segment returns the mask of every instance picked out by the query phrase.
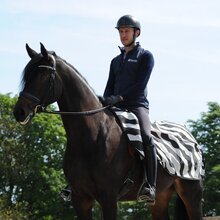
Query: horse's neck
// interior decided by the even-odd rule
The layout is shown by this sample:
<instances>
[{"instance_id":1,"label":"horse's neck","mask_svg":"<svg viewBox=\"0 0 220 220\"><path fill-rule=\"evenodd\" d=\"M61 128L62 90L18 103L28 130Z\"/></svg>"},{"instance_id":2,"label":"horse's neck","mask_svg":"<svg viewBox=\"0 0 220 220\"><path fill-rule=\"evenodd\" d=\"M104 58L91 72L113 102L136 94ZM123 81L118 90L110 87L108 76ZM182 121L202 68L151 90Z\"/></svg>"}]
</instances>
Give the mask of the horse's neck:
<instances>
[{"instance_id":1,"label":"horse's neck","mask_svg":"<svg viewBox=\"0 0 220 220\"><path fill-rule=\"evenodd\" d=\"M76 112L81 112L99 108L102 107L97 97L85 80L70 66L64 63L57 66L57 71L62 81L63 92L61 97L58 101L58 105L61 111ZM99 129L94 125L98 124L98 120L100 121L96 115L91 116L62 116L63 122L67 133L73 129L76 134L79 130L79 126L81 128L94 130ZM100 113L99 116L100 118Z\"/></svg>"},{"instance_id":2,"label":"horse's neck","mask_svg":"<svg viewBox=\"0 0 220 220\"><path fill-rule=\"evenodd\" d=\"M63 62L61 62L59 66L57 68L58 73L62 81L63 93L61 98L58 102L58 104L60 108L60 110L69 111L84 111L92 108L96 108L100 106L100 104L96 95L94 92L82 76L75 70L69 65Z\"/></svg>"}]
</instances>

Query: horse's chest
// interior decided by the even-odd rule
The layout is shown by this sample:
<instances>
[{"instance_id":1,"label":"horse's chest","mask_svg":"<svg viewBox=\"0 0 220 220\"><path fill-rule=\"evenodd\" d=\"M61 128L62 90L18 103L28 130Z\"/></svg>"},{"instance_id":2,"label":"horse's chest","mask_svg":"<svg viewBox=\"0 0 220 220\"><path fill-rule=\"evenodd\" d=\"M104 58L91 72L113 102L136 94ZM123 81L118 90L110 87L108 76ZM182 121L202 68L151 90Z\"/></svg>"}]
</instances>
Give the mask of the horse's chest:
<instances>
[{"instance_id":1,"label":"horse's chest","mask_svg":"<svg viewBox=\"0 0 220 220\"><path fill-rule=\"evenodd\" d=\"M77 191L77 192L74 193L89 192L93 194L95 193L95 185L92 176L93 170L94 170L92 166L87 163L87 162L83 160L75 159L69 167L66 167L64 171L67 179L72 188L73 189Z\"/></svg>"},{"instance_id":2,"label":"horse's chest","mask_svg":"<svg viewBox=\"0 0 220 220\"><path fill-rule=\"evenodd\" d=\"M67 154L64 159L64 172L67 179L71 182L77 182L78 184L78 180L82 181L88 181L90 178L89 170L90 172L92 169L91 165L88 164L88 160L87 162L86 160L81 158L80 155L72 154L72 156L71 156L68 154Z\"/></svg>"}]
</instances>

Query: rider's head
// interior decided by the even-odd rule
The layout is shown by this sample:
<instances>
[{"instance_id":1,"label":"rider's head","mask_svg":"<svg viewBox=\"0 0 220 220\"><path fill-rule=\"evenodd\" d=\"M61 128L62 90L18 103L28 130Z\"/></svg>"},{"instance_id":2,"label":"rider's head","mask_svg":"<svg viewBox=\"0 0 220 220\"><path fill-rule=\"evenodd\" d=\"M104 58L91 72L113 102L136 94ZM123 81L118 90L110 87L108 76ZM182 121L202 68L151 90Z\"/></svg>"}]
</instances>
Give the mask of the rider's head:
<instances>
[{"instance_id":1,"label":"rider's head","mask_svg":"<svg viewBox=\"0 0 220 220\"><path fill-rule=\"evenodd\" d=\"M122 44L125 46L130 46L134 43L136 39L140 34L141 30L141 26L139 21L137 19L130 15L125 15L120 18L119 19L115 28L119 30L119 32ZM131 39L129 38L129 34L131 31L132 35ZM126 34L127 32L127 36Z\"/></svg>"}]
</instances>

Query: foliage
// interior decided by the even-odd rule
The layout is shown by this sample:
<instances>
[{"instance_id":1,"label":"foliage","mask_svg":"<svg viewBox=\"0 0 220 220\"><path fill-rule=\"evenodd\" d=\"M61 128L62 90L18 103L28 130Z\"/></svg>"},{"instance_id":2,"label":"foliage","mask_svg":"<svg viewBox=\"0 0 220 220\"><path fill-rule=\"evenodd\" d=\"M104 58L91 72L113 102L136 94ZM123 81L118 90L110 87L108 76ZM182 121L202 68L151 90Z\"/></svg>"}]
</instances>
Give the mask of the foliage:
<instances>
[{"instance_id":1,"label":"foliage","mask_svg":"<svg viewBox=\"0 0 220 220\"><path fill-rule=\"evenodd\" d=\"M220 105L215 102L208 102L208 112L201 114L201 118L195 121L192 120L188 121L189 124L192 129L192 133L199 143L203 149L206 167L206 172L204 186L204 212L205 216L211 216L220 215L220 192L219 188L220 184Z\"/></svg>"},{"instance_id":2,"label":"foliage","mask_svg":"<svg viewBox=\"0 0 220 220\"><path fill-rule=\"evenodd\" d=\"M52 115L38 114L34 119L32 123L24 127L19 125L15 120L12 114L17 97L11 98L9 94L5 95L0 95L0 166L0 188L1 204L0 211L6 210L9 216L12 215L12 210L17 213L21 206L23 207L22 213L26 213L28 217L27 219L54 219L59 218L69 212L68 209L59 196L60 189L64 186L65 182L62 170L62 159L64 151L64 146L66 141L65 134L61 121L58 116Z\"/></svg>"},{"instance_id":3,"label":"foliage","mask_svg":"<svg viewBox=\"0 0 220 220\"><path fill-rule=\"evenodd\" d=\"M28 217L32 215L31 214L27 212L27 203L25 202L18 202L15 204L14 204L13 208L11 207L6 207L4 203L6 200L3 198L1 198L0 201L0 219L5 219L22 220L20 219L25 220L30 218Z\"/></svg>"},{"instance_id":4,"label":"foliage","mask_svg":"<svg viewBox=\"0 0 220 220\"><path fill-rule=\"evenodd\" d=\"M117 219L124 220L135 220L133 219L143 220L150 219L150 213L148 208L145 202L141 202L130 201L126 202L119 202L118 205L118 212ZM95 220L101 220L102 218L101 209L99 204L97 203L96 202L93 211L93 216Z\"/></svg>"},{"instance_id":5,"label":"foliage","mask_svg":"<svg viewBox=\"0 0 220 220\"><path fill-rule=\"evenodd\" d=\"M135 219L142 220L149 219L150 217L150 213L147 204L144 202L121 202L123 203L119 203L118 206L119 210L118 219L131 220Z\"/></svg>"}]
</instances>

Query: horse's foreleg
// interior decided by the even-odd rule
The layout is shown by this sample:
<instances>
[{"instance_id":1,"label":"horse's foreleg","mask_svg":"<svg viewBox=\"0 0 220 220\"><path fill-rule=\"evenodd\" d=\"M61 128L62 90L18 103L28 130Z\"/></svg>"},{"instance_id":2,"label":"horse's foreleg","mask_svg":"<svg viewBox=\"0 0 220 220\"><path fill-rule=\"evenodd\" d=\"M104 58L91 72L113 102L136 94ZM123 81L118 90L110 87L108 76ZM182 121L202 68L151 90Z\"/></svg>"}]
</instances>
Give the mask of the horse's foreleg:
<instances>
[{"instance_id":1,"label":"horse's foreleg","mask_svg":"<svg viewBox=\"0 0 220 220\"><path fill-rule=\"evenodd\" d=\"M111 199L108 197L105 198L99 202L102 208L103 218L105 220L116 220L117 218L117 202L116 198L112 199Z\"/></svg>"},{"instance_id":2,"label":"horse's foreleg","mask_svg":"<svg viewBox=\"0 0 220 220\"><path fill-rule=\"evenodd\" d=\"M89 198L91 197L82 196L78 196L72 195L72 203L76 212L77 216L79 220L92 220L92 213L93 199Z\"/></svg>"}]
</instances>

